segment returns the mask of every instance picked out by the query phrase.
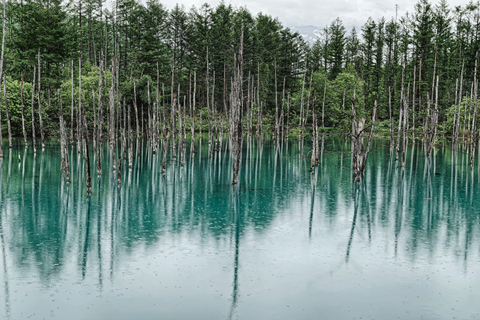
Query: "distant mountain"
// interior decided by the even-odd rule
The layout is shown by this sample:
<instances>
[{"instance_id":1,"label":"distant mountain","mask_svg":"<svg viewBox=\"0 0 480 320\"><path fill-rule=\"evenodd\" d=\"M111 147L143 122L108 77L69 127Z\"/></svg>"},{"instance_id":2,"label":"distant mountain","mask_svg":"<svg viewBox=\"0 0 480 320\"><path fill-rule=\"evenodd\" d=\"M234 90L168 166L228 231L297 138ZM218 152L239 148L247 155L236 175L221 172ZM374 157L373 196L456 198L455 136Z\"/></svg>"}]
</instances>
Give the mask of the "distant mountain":
<instances>
[{"instance_id":1,"label":"distant mountain","mask_svg":"<svg viewBox=\"0 0 480 320\"><path fill-rule=\"evenodd\" d=\"M322 28L321 28L314 26L311 25L307 26L298 26L290 27L291 32L297 32L303 37L305 41L311 45L320 37L322 36ZM351 33L351 31L354 26L352 25L348 25L350 26L346 26L346 34L344 35L349 36ZM359 28L357 27L356 28L358 33Z\"/></svg>"},{"instance_id":2,"label":"distant mountain","mask_svg":"<svg viewBox=\"0 0 480 320\"><path fill-rule=\"evenodd\" d=\"M321 28L314 26L309 25L311 26L294 26L289 29L293 32L297 32L303 37L305 41L311 45L317 40L317 38L321 36Z\"/></svg>"}]
</instances>

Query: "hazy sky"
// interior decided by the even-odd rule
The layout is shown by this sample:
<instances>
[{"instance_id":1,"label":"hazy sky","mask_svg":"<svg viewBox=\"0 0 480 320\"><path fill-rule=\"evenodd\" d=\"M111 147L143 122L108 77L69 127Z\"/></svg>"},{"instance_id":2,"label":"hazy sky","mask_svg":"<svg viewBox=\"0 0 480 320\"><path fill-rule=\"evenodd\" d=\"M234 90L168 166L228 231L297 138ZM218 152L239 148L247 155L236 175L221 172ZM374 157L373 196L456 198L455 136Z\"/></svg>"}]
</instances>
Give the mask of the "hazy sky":
<instances>
[{"instance_id":1,"label":"hazy sky","mask_svg":"<svg viewBox=\"0 0 480 320\"><path fill-rule=\"evenodd\" d=\"M337 17L341 19L345 26L362 26L369 16L375 19L381 18L383 16L388 20L395 15L395 3L401 3L398 10L399 16L403 15L406 11L413 12L416 0L399 0L395 1L391 0L283 0L225 0L225 3L230 4L237 7L244 6L254 15L260 12L279 18L283 25L287 27L298 26L313 25L319 27L324 27ZM215 0L185 0L181 1L175 0L163 0L162 3L166 5L170 10L177 2L184 5L186 9L190 9L193 5L199 7L206 2L215 7L221 1ZM458 5L464 5L469 1L465 0L447 0L451 8ZM431 1L432 5L438 3L438 1Z\"/></svg>"}]
</instances>

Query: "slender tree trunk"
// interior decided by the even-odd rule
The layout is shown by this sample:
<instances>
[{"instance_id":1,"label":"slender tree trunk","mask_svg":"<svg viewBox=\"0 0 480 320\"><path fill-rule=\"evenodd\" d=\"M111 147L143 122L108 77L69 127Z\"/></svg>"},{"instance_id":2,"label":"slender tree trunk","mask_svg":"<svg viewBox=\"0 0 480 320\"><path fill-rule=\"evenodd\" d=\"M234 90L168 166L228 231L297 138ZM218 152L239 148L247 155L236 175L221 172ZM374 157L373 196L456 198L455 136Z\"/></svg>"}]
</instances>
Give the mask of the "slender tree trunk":
<instances>
[{"instance_id":1,"label":"slender tree trunk","mask_svg":"<svg viewBox=\"0 0 480 320\"><path fill-rule=\"evenodd\" d=\"M103 126L103 111L102 90L102 85L103 75L102 77L103 69L103 59L104 58L100 57L99 78L99 82L98 105L98 114L97 135L96 154L97 175L100 176L102 171L101 166L101 158L102 160L101 154L102 148L101 150L103 140L102 136Z\"/></svg>"},{"instance_id":2,"label":"slender tree trunk","mask_svg":"<svg viewBox=\"0 0 480 320\"><path fill-rule=\"evenodd\" d=\"M2 44L0 60L0 82L2 78L3 80L3 69L4 57L5 39L6 27L5 29L6 19L6 13L5 15L6 9L6 1L4 0L3 3L3 17L2 38ZM3 158L2 136L1 129L1 116L0 118L0 158Z\"/></svg>"},{"instance_id":3,"label":"slender tree trunk","mask_svg":"<svg viewBox=\"0 0 480 320\"><path fill-rule=\"evenodd\" d=\"M194 153L195 151L195 143L194 139L195 131L195 115L196 95L196 71L194 71L193 91L192 107L191 116L191 152Z\"/></svg>"},{"instance_id":4,"label":"slender tree trunk","mask_svg":"<svg viewBox=\"0 0 480 320\"><path fill-rule=\"evenodd\" d=\"M373 136L374 126L376 121L377 101L376 99L375 101L373 115L372 120L372 124L371 124L369 137L367 142L367 146L366 146L364 155L363 156L363 160L361 168L361 173L363 174L364 170L365 171L367 159L368 159L368 155L370 150L371 141Z\"/></svg>"},{"instance_id":5,"label":"slender tree trunk","mask_svg":"<svg viewBox=\"0 0 480 320\"><path fill-rule=\"evenodd\" d=\"M24 140L25 148L27 148L28 147L27 136L25 125L25 107L24 94L24 90L23 71L21 74L21 94L22 112L22 129Z\"/></svg>"},{"instance_id":6,"label":"slender tree trunk","mask_svg":"<svg viewBox=\"0 0 480 320\"><path fill-rule=\"evenodd\" d=\"M64 120L63 113L62 102L60 93L60 89L57 89L57 93L58 97L60 112L60 135L61 147L62 165L62 169L66 174L66 180L68 184L70 181L70 172L68 152L68 141L65 122Z\"/></svg>"},{"instance_id":7,"label":"slender tree trunk","mask_svg":"<svg viewBox=\"0 0 480 320\"><path fill-rule=\"evenodd\" d=\"M70 134L71 142L73 145L74 137L73 129L74 125L74 69L73 58L71 61L71 120L70 125L71 123L71 129Z\"/></svg>"},{"instance_id":8,"label":"slender tree trunk","mask_svg":"<svg viewBox=\"0 0 480 320\"><path fill-rule=\"evenodd\" d=\"M300 127L298 139L298 154L302 153L301 152L301 148L304 134L304 122L305 124L304 117L304 94L306 74L304 74L303 79L302 86L301 101L300 112L300 116L299 123Z\"/></svg>"},{"instance_id":9,"label":"slender tree trunk","mask_svg":"<svg viewBox=\"0 0 480 320\"><path fill-rule=\"evenodd\" d=\"M172 133L172 156L175 160L176 156L176 133L175 112L177 98L174 93L174 68L172 64L172 72L171 93L171 124L170 128Z\"/></svg>"},{"instance_id":10,"label":"slender tree trunk","mask_svg":"<svg viewBox=\"0 0 480 320\"><path fill-rule=\"evenodd\" d=\"M277 82L277 71L276 58L275 60L275 76L274 74L275 82L275 130L274 137L278 142L279 126L279 119L278 100L278 96L277 89L278 91Z\"/></svg>"},{"instance_id":11,"label":"slender tree trunk","mask_svg":"<svg viewBox=\"0 0 480 320\"><path fill-rule=\"evenodd\" d=\"M317 123L316 104L316 92L313 97L312 110L312 150L310 167L310 171L313 172L316 161L316 157L318 144L317 140L318 138L318 127Z\"/></svg>"},{"instance_id":12,"label":"slender tree trunk","mask_svg":"<svg viewBox=\"0 0 480 320\"><path fill-rule=\"evenodd\" d=\"M458 105L458 115L456 118L457 122L455 126L455 121L454 123L455 129L454 127L455 136L454 140L456 146L458 143L460 127L460 118L461 106L463 94L463 79L464 67L462 64L462 68L460 82L460 87Z\"/></svg>"},{"instance_id":13,"label":"slender tree trunk","mask_svg":"<svg viewBox=\"0 0 480 320\"><path fill-rule=\"evenodd\" d=\"M412 98L412 143L415 144L415 127L416 111L415 107L416 103L416 94L415 96L416 88L416 64L414 67L413 87L412 93L413 91Z\"/></svg>"},{"instance_id":14,"label":"slender tree trunk","mask_svg":"<svg viewBox=\"0 0 480 320\"><path fill-rule=\"evenodd\" d=\"M139 140L140 130L138 114L137 100L136 87L136 80L134 80L134 105L136 121L136 142L137 150L137 154L138 156L140 151L139 146Z\"/></svg>"},{"instance_id":15,"label":"slender tree trunk","mask_svg":"<svg viewBox=\"0 0 480 320\"><path fill-rule=\"evenodd\" d=\"M7 119L7 123L9 139L9 149L13 148L12 147L12 143L11 126L10 116L9 112L8 103L6 92L6 77L4 72L3 77L3 86L4 92L5 110Z\"/></svg>"},{"instance_id":16,"label":"slender tree trunk","mask_svg":"<svg viewBox=\"0 0 480 320\"><path fill-rule=\"evenodd\" d=\"M132 169L133 165L133 135L131 125L131 114L130 105L129 103L127 112L128 114L128 158L129 168Z\"/></svg>"},{"instance_id":17,"label":"slender tree trunk","mask_svg":"<svg viewBox=\"0 0 480 320\"><path fill-rule=\"evenodd\" d=\"M40 48L38 51L38 99L39 117L40 129L42 141L42 151L44 150L45 146L45 137L43 125L42 111L41 106L41 67L40 52Z\"/></svg>"},{"instance_id":18,"label":"slender tree trunk","mask_svg":"<svg viewBox=\"0 0 480 320\"><path fill-rule=\"evenodd\" d=\"M83 137L85 148L86 173L86 185L87 193L89 196L92 192L91 185L91 180L90 161L90 157L88 143L88 131L86 113L84 109L82 110L83 114Z\"/></svg>"},{"instance_id":19,"label":"slender tree trunk","mask_svg":"<svg viewBox=\"0 0 480 320\"><path fill-rule=\"evenodd\" d=\"M478 55L478 51L475 62L474 79L474 109L473 120L472 129L473 133L472 138L472 149L471 153L470 164L472 165L474 164L475 156L475 151L477 146L478 140L478 134L477 130L478 126L477 122L478 118L478 103L477 98L478 90L477 71Z\"/></svg>"},{"instance_id":20,"label":"slender tree trunk","mask_svg":"<svg viewBox=\"0 0 480 320\"><path fill-rule=\"evenodd\" d=\"M92 97L93 113L94 117L93 126L93 134L92 138L93 144L93 150L96 151L96 147L97 139L96 140L97 134L97 117L95 101L95 89L92 89Z\"/></svg>"},{"instance_id":21,"label":"slender tree trunk","mask_svg":"<svg viewBox=\"0 0 480 320\"><path fill-rule=\"evenodd\" d=\"M232 98L231 106L234 112L234 130L235 152L234 169L232 183L235 186L238 182L238 178L240 166L242 151L242 131L243 127L242 123L243 101L243 91L242 89L243 73L243 24L242 23L241 31L240 46L239 50L238 55L235 56L234 79L233 84L233 89L231 94Z\"/></svg>"},{"instance_id":22,"label":"slender tree trunk","mask_svg":"<svg viewBox=\"0 0 480 320\"><path fill-rule=\"evenodd\" d=\"M394 125L392 113L391 94L391 87L389 87L389 107L390 125L390 150L392 150L394 146Z\"/></svg>"},{"instance_id":23,"label":"slender tree trunk","mask_svg":"<svg viewBox=\"0 0 480 320\"><path fill-rule=\"evenodd\" d=\"M109 91L109 122L109 132L110 146L113 151L115 140L114 134L115 128L115 113L114 108L115 104L114 93L114 63L112 59L112 70L111 68L112 82L111 87ZM134 97L135 99L135 95L134 93Z\"/></svg>"},{"instance_id":24,"label":"slender tree trunk","mask_svg":"<svg viewBox=\"0 0 480 320\"><path fill-rule=\"evenodd\" d=\"M34 71L33 75L32 88L31 107L31 113L32 133L32 143L34 151L35 154L36 152L36 146L35 127L34 107L35 92L36 68L36 66L34 66ZM1 137L1 132L0 134L0 139ZM0 143L0 147L1 149L1 145ZM1 142L1 138L0 140Z\"/></svg>"},{"instance_id":25,"label":"slender tree trunk","mask_svg":"<svg viewBox=\"0 0 480 320\"><path fill-rule=\"evenodd\" d=\"M3 77L3 85L4 95L5 109L7 120L8 131L9 139L9 149L13 148L12 147L12 143L11 126L9 110L8 105L8 101L6 91L6 77L4 72Z\"/></svg>"}]
</instances>

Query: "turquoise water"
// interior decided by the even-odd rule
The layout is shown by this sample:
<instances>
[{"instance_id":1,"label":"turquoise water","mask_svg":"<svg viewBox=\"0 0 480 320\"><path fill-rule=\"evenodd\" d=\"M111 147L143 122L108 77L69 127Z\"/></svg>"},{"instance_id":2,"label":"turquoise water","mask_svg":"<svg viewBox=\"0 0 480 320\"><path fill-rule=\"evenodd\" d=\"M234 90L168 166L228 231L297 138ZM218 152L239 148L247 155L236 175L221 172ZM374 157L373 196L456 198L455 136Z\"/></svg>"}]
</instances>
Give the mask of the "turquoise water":
<instances>
[{"instance_id":1,"label":"turquoise water","mask_svg":"<svg viewBox=\"0 0 480 320\"><path fill-rule=\"evenodd\" d=\"M166 175L161 175L161 155L152 155L147 143L142 144L139 157L130 171L124 162L122 169L122 185L118 188L116 174L112 172L112 158L107 145L103 150L103 175L98 181L92 156L93 194L88 198L85 186L85 169L75 147L70 148L72 181L68 186L62 177L59 144L53 141L35 155L30 147L26 152L20 142L0 160L0 318L11 319L428 319L480 319L480 209L479 166L469 167L467 150L452 151L449 147L438 147L427 161L420 145L408 151L405 169L400 168L391 157L387 141L374 141L363 181L359 185L351 182L349 144L342 138L327 138L323 147L323 159L316 172L310 173L310 160L299 156L296 144L245 143L239 185L231 187L233 164L225 145L209 159L208 144L197 145L199 152L191 154L187 146L184 166L170 155Z\"/></svg>"}]
</instances>

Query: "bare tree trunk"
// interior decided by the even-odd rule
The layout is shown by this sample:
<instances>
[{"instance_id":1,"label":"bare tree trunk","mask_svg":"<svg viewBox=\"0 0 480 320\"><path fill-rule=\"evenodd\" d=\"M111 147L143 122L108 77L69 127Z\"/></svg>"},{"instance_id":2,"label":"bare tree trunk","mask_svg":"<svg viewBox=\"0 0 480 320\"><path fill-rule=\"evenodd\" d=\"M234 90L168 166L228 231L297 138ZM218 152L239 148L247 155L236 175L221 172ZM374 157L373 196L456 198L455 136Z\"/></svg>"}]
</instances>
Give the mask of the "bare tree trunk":
<instances>
[{"instance_id":1,"label":"bare tree trunk","mask_svg":"<svg viewBox=\"0 0 480 320\"><path fill-rule=\"evenodd\" d=\"M127 124L126 105L126 100L124 95L123 100L122 112L123 118L123 124L121 133L122 137L122 150L123 154L122 155L123 159L126 159L127 155L127 137L126 128Z\"/></svg>"},{"instance_id":2,"label":"bare tree trunk","mask_svg":"<svg viewBox=\"0 0 480 320\"><path fill-rule=\"evenodd\" d=\"M83 134L85 149L86 172L86 184L87 194L89 195L92 193L91 184L90 159L90 157L88 143L88 130L86 114L85 110L83 108Z\"/></svg>"},{"instance_id":3,"label":"bare tree trunk","mask_svg":"<svg viewBox=\"0 0 480 320\"><path fill-rule=\"evenodd\" d=\"M284 128L284 118L285 100L285 91L286 77L284 76L283 86L282 93L282 101L280 115L279 123L281 131L281 140L283 140L285 135Z\"/></svg>"},{"instance_id":4,"label":"bare tree trunk","mask_svg":"<svg viewBox=\"0 0 480 320\"><path fill-rule=\"evenodd\" d=\"M276 110L275 115L275 128L274 139L277 139L278 141L279 129L279 117L278 102L278 98L277 75L277 71L276 58L275 61L275 106Z\"/></svg>"},{"instance_id":5,"label":"bare tree trunk","mask_svg":"<svg viewBox=\"0 0 480 320\"><path fill-rule=\"evenodd\" d=\"M96 151L96 155L97 175L100 176L102 171L101 166L101 153L102 142L103 120L102 89L102 85L103 75L102 77L103 69L103 59L104 58L100 57L99 78L99 82L98 105L98 116L97 133L96 140L97 138Z\"/></svg>"},{"instance_id":6,"label":"bare tree trunk","mask_svg":"<svg viewBox=\"0 0 480 320\"><path fill-rule=\"evenodd\" d=\"M32 133L32 143L34 151L35 154L36 152L36 146L35 129L35 125L34 108L35 90L36 70L36 66L34 66L34 71L33 75L32 88L31 108L31 113ZM1 140L1 132L0 134L0 142ZM0 150L1 148L1 143L0 145Z\"/></svg>"},{"instance_id":7,"label":"bare tree trunk","mask_svg":"<svg viewBox=\"0 0 480 320\"><path fill-rule=\"evenodd\" d=\"M74 125L74 69L73 58L71 61L71 120L70 125L71 123L70 140L73 145L74 137L73 129Z\"/></svg>"},{"instance_id":8,"label":"bare tree trunk","mask_svg":"<svg viewBox=\"0 0 480 320\"><path fill-rule=\"evenodd\" d=\"M82 102L82 93L81 88L82 90L81 75L81 58L79 58L79 86L78 107L78 113L80 121L79 120L80 129L80 133L83 129L82 128L83 117ZM81 141L79 136L79 140L78 151L79 153L81 148L83 153L84 158L86 158L86 149L89 147L85 144L84 143L82 147ZM84 125L87 125L86 120Z\"/></svg>"},{"instance_id":9,"label":"bare tree trunk","mask_svg":"<svg viewBox=\"0 0 480 320\"><path fill-rule=\"evenodd\" d=\"M416 85L416 64L414 67L413 90L412 99L412 143L415 144L415 126L416 112L415 107L416 103L415 99Z\"/></svg>"},{"instance_id":10,"label":"bare tree trunk","mask_svg":"<svg viewBox=\"0 0 480 320\"><path fill-rule=\"evenodd\" d=\"M392 150L394 146L394 126L392 113L391 94L391 87L389 87L389 107L390 125L390 150Z\"/></svg>"},{"instance_id":11,"label":"bare tree trunk","mask_svg":"<svg viewBox=\"0 0 480 320\"><path fill-rule=\"evenodd\" d=\"M62 100L61 101L60 89L57 89L57 93L59 102L60 114L60 135L61 147L62 165L62 169L66 174L66 180L68 184L70 181L70 172L68 154L68 140L67 136L65 123L63 115Z\"/></svg>"},{"instance_id":12,"label":"bare tree trunk","mask_svg":"<svg viewBox=\"0 0 480 320\"><path fill-rule=\"evenodd\" d=\"M137 101L136 86L136 81L134 78L134 105L136 120L136 142L137 150L137 154L138 156L140 152L139 145L139 139L140 131L138 113Z\"/></svg>"},{"instance_id":13,"label":"bare tree trunk","mask_svg":"<svg viewBox=\"0 0 480 320\"><path fill-rule=\"evenodd\" d=\"M474 109L473 120L472 129L473 133L472 138L472 149L471 153L470 164L472 165L474 164L475 156L475 152L478 141L478 132L477 134L478 126L477 122L478 118L478 103L477 98L478 90L477 71L478 55L478 51L477 53L475 62L474 81Z\"/></svg>"},{"instance_id":14,"label":"bare tree trunk","mask_svg":"<svg viewBox=\"0 0 480 320\"><path fill-rule=\"evenodd\" d=\"M322 107L322 128L326 127L325 126L324 117L325 119L325 101L326 95L327 81L327 77L325 76L324 92L323 96Z\"/></svg>"},{"instance_id":15,"label":"bare tree trunk","mask_svg":"<svg viewBox=\"0 0 480 320\"><path fill-rule=\"evenodd\" d=\"M128 112L128 158L129 168L132 169L133 165L133 135L131 125L131 112L130 105L129 103L127 114Z\"/></svg>"},{"instance_id":16,"label":"bare tree trunk","mask_svg":"<svg viewBox=\"0 0 480 320\"><path fill-rule=\"evenodd\" d=\"M2 38L2 44L0 60L0 82L3 77L3 69L4 57L5 39L6 27L5 29L6 19L6 14L5 16L6 8L6 1L4 0L3 3L3 17ZM2 136L1 131L1 116L0 118L0 158L3 158Z\"/></svg>"},{"instance_id":17,"label":"bare tree trunk","mask_svg":"<svg viewBox=\"0 0 480 320\"><path fill-rule=\"evenodd\" d=\"M404 83L405 77L405 60L403 63L402 77L401 88L400 107L400 111L398 128L396 145L395 160L396 161L398 160L400 147L400 141L402 134L401 136L402 123L404 115L404 109L403 104L405 97Z\"/></svg>"},{"instance_id":18,"label":"bare tree trunk","mask_svg":"<svg viewBox=\"0 0 480 320\"><path fill-rule=\"evenodd\" d=\"M313 97L312 110L312 140L312 151L311 158L310 171L313 172L316 161L316 157L318 144L317 138L318 140L318 128L317 124L316 103L316 92Z\"/></svg>"},{"instance_id":19,"label":"bare tree trunk","mask_svg":"<svg viewBox=\"0 0 480 320\"><path fill-rule=\"evenodd\" d=\"M97 112L95 102L95 89L92 88L92 102L94 119L93 124L93 134L92 139L93 145L93 149L94 153L96 151L96 147L97 139L96 140L97 134Z\"/></svg>"},{"instance_id":20,"label":"bare tree trunk","mask_svg":"<svg viewBox=\"0 0 480 320\"><path fill-rule=\"evenodd\" d=\"M300 127L298 139L298 154L300 154L301 150L302 143L304 134L304 94L305 84L306 74L304 74L303 79L302 86L301 101L300 112L299 127Z\"/></svg>"},{"instance_id":21,"label":"bare tree trunk","mask_svg":"<svg viewBox=\"0 0 480 320\"><path fill-rule=\"evenodd\" d=\"M115 91L114 83L114 79L115 75L114 70L114 63L112 59L112 67L111 72L112 80L111 87L109 91L109 132L110 146L113 151L115 140L114 134L115 128L115 113L114 109L115 103L114 89ZM134 97L135 99L135 95L134 93Z\"/></svg>"},{"instance_id":22,"label":"bare tree trunk","mask_svg":"<svg viewBox=\"0 0 480 320\"><path fill-rule=\"evenodd\" d=\"M23 72L21 74L21 94L22 112L22 129L24 140L25 148L29 147L28 146L26 130L25 125L25 112L24 91Z\"/></svg>"},{"instance_id":23,"label":"bare tree trunk","mask_svg":"<svg viewBox=\"0 0 480 320\"><path fill-rule=\"evenodd\" d=\"M122 157L120 156L118 160L118 164L117 179L117 186L121 187L121 171Z\"/></svg>"},{"instance_id":24,"label":"bare tree trunk","mask_svg":"<svg viewBox=\"0 0 480 320\"><path fill-rule=\"evenodd\" d=\"M168 128L163 131L163 142L162 161L162 173L163 175L166 171L167 152L168 150L169 133L169 129Z\"/></svg>"},{"instance_id":25,"label":"bare tree trunk","mask_svg":"<svg viewBox=\"0 0 480 320\"><path fill-rule=\"evenodd\" d=\"M408 141L407 133L408 129L408 107L407 100L405 97L402 102L403 110L403 143L402 150L401 163L401 167L404 167L405 163L406 156L406 152Z\"/></svg>"},{"instance_id":26,"label":"bare tree trunk","mask_svg":"<svg viewBox=\"0 0 480 320\"><path fill-rule=\"evenodd\" d=\"M195 143L194 139L195 131L195 115L196 95L196 71L194 71L194 75L193 92L192 110L191 113L191 152L194 153L195 151Z\"/></svg>"},{"instance_id":27,"label":"bare tree trunk","mask_svg":"<svg viewBox=\"0 0 480 320\"><path fill-rule=\"evenodd\" d=\"M174 93L174 67L172 64L172 72L171 93L171 111L170 109L171 123L170 127L172 134L172 157L176 159L176 138L175 140L176 133L175 112L175 106L177 98Z\"/></svg>"},{"instance_id":28,"label":"bare tree trunk","mask_svg":"<svg viewBox=\"0 0 480 320\"><path fill-rule=\"evenodd\" d=\"M40 130L41 134L42 144L42 151L44 150L45 146L45 138L43 126L43 122L41 106L41 73L40 54L40 48L38 51L38 98L39 116Z\"/></svg>"},{"instance_id":29,"label":"bare tree trunk","mask_svg":"<svg viewBox=\"0 0 480 320\"><path fill-rule=\"evenodd\" d=\"M361 168L361 173L363 174L364 170L365 171L367 159L368 159L368 155L370 150L371 141L373 136L374 126L376 121L377 101L377 99L375 102L372 120L372 124L371 124L369 137L367 142L367 146L366 146L364 155L363 156L363 160Z\"/></svg>"},{"instance_id":30,"label":"bare tree trunk","mask_svg":"<svg viewBox=\"0 0 480 320\"><path fill-rule=\"evenodd\" d=\"M9 149L13 148L12 147L12 143L11 126L9 110L8 106L8 102L6 92L6 77L4 72L3 77L3 87L4 93L5 109L7 120L8 131L9 139Z\"/></svg>"},{"instance_id":31,"label":"bare tree trunk","mask_svg":"<svg viewBox=\"0 0 480 320\"><path fill-rule=\"evenodd\" d=\"M463 79L464 67L462 64L462 68L460 82L460 87L458 105L458 114L456 118L457 123L456 124L454 120L454 128L455 138L454 136L455 145L459 144L458 143L459 136L460 130L460 120L461 106L463 94ZM457 114L456 111L455 114Z\"/></svg>"},{"instance_id":32,"label":"bare tree trunk","mask_svg":"<svg viewBox=\"0 0 480 320\"><path fill-rule=\"evenodd\" d=\"M242 130L243 94L242 86L243 76L243 25L242 23L241 31L240 46L238 56L235 54L234 78L232 91L231 95L232 99L231 106L234 113L234 118L232 119L234 122L234 131L235 153L234 169L232 183L235 186L238 182L238 177L240 166L242 150Z\"/></svg>"}]
</instances>

